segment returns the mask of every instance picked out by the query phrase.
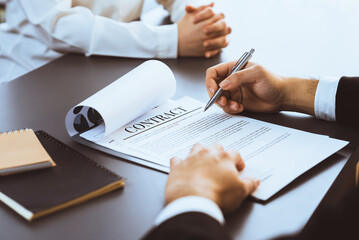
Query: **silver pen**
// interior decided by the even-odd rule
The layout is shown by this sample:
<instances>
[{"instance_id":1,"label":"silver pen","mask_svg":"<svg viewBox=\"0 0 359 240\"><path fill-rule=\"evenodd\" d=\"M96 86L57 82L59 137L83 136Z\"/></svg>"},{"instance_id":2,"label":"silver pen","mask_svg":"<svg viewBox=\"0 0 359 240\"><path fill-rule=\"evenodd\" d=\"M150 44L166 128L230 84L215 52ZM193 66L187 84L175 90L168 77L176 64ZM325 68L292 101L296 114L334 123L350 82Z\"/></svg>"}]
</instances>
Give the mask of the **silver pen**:
<instances>
[{"instance_id":1,"label":"silver pen","mask_svg":"<svg viewBox=\"0 0 359 240\"><path fill-rule=\"evenodd\" d=\"M252 48L249 52L245 52L239 59L233 67L231 72L230 75L231 75L237 71L242 70L245 66L251 57L255 50ZM224 90L220 88L219 88L215 94L214 94L205 107L204 110L205 111L214 104L217 100L222 94Z\"/></svg>"}]
</instances>

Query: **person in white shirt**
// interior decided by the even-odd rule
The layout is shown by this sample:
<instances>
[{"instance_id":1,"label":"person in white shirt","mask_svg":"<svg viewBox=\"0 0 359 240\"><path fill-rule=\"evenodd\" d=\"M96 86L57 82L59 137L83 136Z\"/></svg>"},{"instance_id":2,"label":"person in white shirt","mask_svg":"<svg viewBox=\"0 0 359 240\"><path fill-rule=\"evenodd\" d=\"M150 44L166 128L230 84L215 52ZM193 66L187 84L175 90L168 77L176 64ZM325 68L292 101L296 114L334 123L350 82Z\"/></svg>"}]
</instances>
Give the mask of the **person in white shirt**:
<instances>
[{"instance_id":1,"label":"person in white shirt","mask_svg":"<svg viewBox=\"0 0 359 240\"><path fill-rule=\"evenodd\" d=\"M0 25L0 83L9 81L43 65L67 52L74 52L83 53L87 56L98 55L139 58L175 58L179 56L201 56L210 57L216 54L224 47L228 45L226 37L231 31L223 19L224 14L215 14L212 9L213 4L206 4L206 0L157 0L169 13L174 24L158 26L149 25L139 20L144 0L48 0L44 1L38 0L8 0L6 6L6 22Z\"/></svg>"},{"instance_id":2,"label":"person in white shirt","mask_svg":"<svg viewBox=\"0 0 359 240\"><path fill-rule=\"evenodd\" d=\"M171 158L171 170L166 184L165 195L166 206L160 213L154 223L154 227L143 239L231 239L222 226L224 222L223 212L230 212L236 209L246 197L255 191L260 183L257 179L244 179L240 177L240 171L244 169L245 165L239 153L235 151L225 151L221 145L215 144L207 148L197 144L193 148L186 159ZM245 110L257 112L276 113L283 110L300 112L312 115L319 119L336 122L359 129L359 105L354 103L359 102L359 77L324 78L319 80L282 76L272 73L260 65L249 62L244 69L228 76L235 62L227 62L209 68L206 73L206 88L211 98L220 86L225 91L215 104L230 114L238 114ZM357 221L351 219L359 213L358 201L359 197L359 190L352 195L348 195L345 204L349 207L342 209L338 206L329 212L325 213L313 230L302 234L309 234L310 239L317 239L324 236L335 239L354 239L357 231ZM300 234L297 239L308 239Z\"/></svg>"}]
</instances>

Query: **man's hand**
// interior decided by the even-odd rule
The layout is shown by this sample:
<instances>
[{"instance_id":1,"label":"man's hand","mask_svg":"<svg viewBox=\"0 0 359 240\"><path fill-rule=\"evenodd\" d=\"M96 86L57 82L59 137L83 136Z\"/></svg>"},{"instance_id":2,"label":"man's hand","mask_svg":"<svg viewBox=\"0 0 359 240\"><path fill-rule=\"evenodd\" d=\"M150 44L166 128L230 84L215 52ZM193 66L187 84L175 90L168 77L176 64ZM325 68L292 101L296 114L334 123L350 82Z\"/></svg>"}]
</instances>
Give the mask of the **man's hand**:
<instances>
[{"instance_id":1,"label":"man's hand","mask_svg":"<svg viewBox=\"0 0 359 240\"><path fill-rule=\"evenodd\" d=\"M274 113L284 110L301 112L314 115L314 98L318 80L311 79L291 78L283 77L272 73L260 65L249 62L244 69L229 76L232 68L236 62L228 62L209 68L206 73L206 85L209 96L212 97L218 88L218 84L224 91L223 95L217 100L217 105L227 112L233 114L239 113L245 110L257 112Z\"/></svg>"},{"instance_id":2,"label":"man's hand","mask_svg":"<svg viewBox=\"0 0 359 240\"><path fill-rule=\"evenodd\" d=\"M237 208L245 198L256 190L260 182L253 179L245 179L239 177L239 173L245 166L243 161L239 153L235 151L226 152L221 145L215 144L208 148L203 147L202 145L196 144L193 147L188 157L184 160L176 158L171 158L171 170L168 179L165 192L166 205L179 198L187 196L200 196L205 197L213 201L225 212L230 212Z\"/></svg>"},{"instance_id":3,"label":"man's hand","mask_svg":"<svg viewBox=\"0 0 359 240\"><path fill-rule=\"evenodd\" d=\"M215 14L212 8L213 4L202 6L197 8L190 6L186 6L186 14L178 23L179 38L178 49L178 56L204 56L208 58L217 54L220 50L228 45L227 36L231 31L231 28L227 26L224 20L224 14Z\"/></svg>"}]
</instances>

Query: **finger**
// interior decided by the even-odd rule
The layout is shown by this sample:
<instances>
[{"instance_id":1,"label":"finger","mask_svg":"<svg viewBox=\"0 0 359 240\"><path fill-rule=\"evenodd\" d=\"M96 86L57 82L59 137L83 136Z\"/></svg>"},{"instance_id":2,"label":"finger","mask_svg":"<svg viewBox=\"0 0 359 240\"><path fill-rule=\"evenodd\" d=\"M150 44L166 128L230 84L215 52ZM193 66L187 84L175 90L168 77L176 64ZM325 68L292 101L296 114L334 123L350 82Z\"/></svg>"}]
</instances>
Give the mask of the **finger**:
<instances>
[{"instance_id":1,"label":"finger","mask_svg":"<svg viewBox=\"0 0 359 240\"><path fill-rule=\"evenodd\" d=\"M230 111L234 111L231 113L239 113L243 111L244 109L243 105L237 102L238 101L228 100L228 106L230 110Z\"/></svg>"},{"instance_id":2,"label":"finger","mask_svg":"<svg viewBox=\"0 0 359 240\"><path fill-rule=\"evenodd\" d=\"M222 50L211 50L213 51L209 51L205 52L204 56L207 58L213 57L214 56L220 52Z\"/></svg>"},{"instance_id":3,"label":"finger","mask_svg":"<svg viewBox=\"0 0 359 240\"><path fill-rule=\"evenodd\" d=\"M233 103L229 103L224 106L220 106L226 113L233 114L238 114L244 111L244 106L241 104L239 104L235 102Z\"/></svg>"},{"instance_id":4,"label":"finger","mask_svg":"<svg viewBox=\"0 0 359 240\"><path fill-rule=\"evenodd\" d=\"M238 171L240 171L244 169L245 168L245 164L241 156L238 151L234 150L229 150L231 151L228 151L229 156L230 154L230 158L234 163Z\"/></svg>"},{"instance_id":5,"label":"finger","mask_svg":"<svg viewBox=\"0 0 359 240\"><path fill-rule=\"evenodd\" d=\"M256 191L260 183L260 181L252 178L242 178L240 179L244 185L245 195L245 197L249 195L250 195Z\"/></svg>"},{"instance_id":6,"label":"finger","mask_svg":"<svg viewBox=\"0 0 359 240\"><path fill-rule=\"evenodd\" d=\"M205 50L216 50L221 49L227 47L229 43L226 39L226 36L221 36L223 37L220 37L212 39L208 39L203 42L203 46L207 49Z\"/></svg>"},{"instance_id":7,"label":"finger","mask_svg":"<svg viewBox=\"0 0 359 240\"><path fill-rule=\"evenodd\" d=\"M205 149L206 148L202 145L197 143L195 144L194 144L189 154L189 156L195 155L199 153L201 151Z\"/></svg>"},{"instance_id":8,"label":"finger","mask_svg":"<svg viewBox=\"0 0 359 240\"><path fill-rule=\"evenodd\" d=\"M211 18L211 17L215 16L215 13L214 13L212 8L208 7L204 9L205 10L200 11L197 13L196 14L193 19L193 23L195 24Z\"/></svg>"},{"instance_id":9,"label":"finger","mask_svg":"<svg viewBox=\"0 0 359 240\"><path fill-rule=\"evenodd\" d=\"M227 107L228 100L227 99L225 96L221 96L217 99L216 103L222 108Z\"/></svg>"},{"instance_id":10,"label":"finger","mask_svg":"<svg viewBox=\"0 0 359 240\"><path fill-rule=\"evenodd\" d=\"M185 8L186 13L192 13L196 11L198 9L200 9L193 6L189 5L188 4Z\"/></svg>"},{"instance_id":11,"label":"finger","mask_svg":"<svg viewBox=\"0 0 359 240\"><path fill-rule=\"evenodd\" d=\"M207 69L206 74L206 81L210 81L208 80L213 79L217 82L219 82L226 78L230 73L233 66L234 66L236 62L234 61L230 62L228 62L219 64L214 66Z\"/></svg>"},{"instance_id":12,"label":"finger","mask_svg":"<svg viewBox=\"0 0 359 240\"><path fill-rule=\"evenodd\" d=\"M209 146L209 149L218 151L219 152L223 152L224 150L223 146L219 143L216 142L212 144Z\"/></svg>"},{"instance_id":13,"label":"finger","mask_svg":"<svg viewBox=\"0 0 359 240\"><path fill-rule=\"evenodd\" d=\"M212 38L216 36L220 36L227 35L228 30L225 21L221 20L207 26L203 29L203 31L207 36L211 36Z\"/></svg>"},{"instance_id":14,"label":"finger","mask_svg":"<svg viewBox=\"0 0 359 240\"><path fill-rule=\"evenodd\" d=\"M240 113L244 111L244 107L243 104L241 104L234 100L231 100L229 96L222 96L217 100L216 104L220 107L226 112L230 114L236 114ZM222 93L225 94L226 92Z\"/></svg>"},{"instance_id":15,"label":"finger","mask_svg":"<svg viewBox=\"0 0 359 240\"><path fill-rule=\"evenodd\" d=\"M229 35L232 31L232 29L231 28L226 26L222 31L215 32L209 33L205 33L207 30L206 31L204 30L204 33L206 34L207 38L207 39L211 39L223 36L225 36Z\"/></svg>"},{"instance_id":16,"label":"finger","mask_svg":"<svg viewBox=\"0 0 359 240\"><path fill-rule=\"evenodd\" d=\"M212 17L208 19L204 22L204 26L207 26L215 23L216 22L225 18L225 15L222 13L218 13L220 14L216 14L212 16Z\"/></svg>"},{"instance_id":17,"label":"finger","mask_svg":"<svg viewBox=\"0 0 359 240\"><path fill-rule=\"evenodd\" d=\"M231 27L227 27L227 35L231 33L232 32L232 28Z\"/></svg>"},{"instance_id":18,"label":"finger","mask_svg":"<svg viewBox=\"0 0 359 240\"><path fill-rule=\"evenodd\" d=\"M197 7L195 7L191 5L186 5L185 10L188 13L192 13L197 11L198 12L203 10L208 7L213 7L214 5L213 1L212 3L208 4L209 5L204 5Z\"/></svg>"},{"instance_id":19,"label":"finger","mask_svg":"<svg viewBox=\"0 0 359 240\"><path fill-rule=\"evenodd\" d=\"M170 168L171 170L177 166L177 165L183 160L177 157L172 157L170 160Z\"/></svg>"},{"instance_id":20,"label":"finger","mask_svg":"<svg viewBox=\"0 0 359 240\"><path fill-rule=\"evenodd\" d=\"M263 72L259 72L259 71L256 66L252 63L248 63L244 70L238 71L232 74L226 79L222 81L219 85L223 90L231 90L235 89L239 87L243 84L250 83L254 83L261 77L263 77Z\"/></svg>"},{"instance_id":21,"label":"finger","mask_svg":"<svg viewBox=\"0 0 359 240\"><path fill-rule=\"evenodd\" d=\"M218 85L214 79L208 78L205 83L209 97L212 97L214 93L218 90Z\"/></svg>"}]
</instances>

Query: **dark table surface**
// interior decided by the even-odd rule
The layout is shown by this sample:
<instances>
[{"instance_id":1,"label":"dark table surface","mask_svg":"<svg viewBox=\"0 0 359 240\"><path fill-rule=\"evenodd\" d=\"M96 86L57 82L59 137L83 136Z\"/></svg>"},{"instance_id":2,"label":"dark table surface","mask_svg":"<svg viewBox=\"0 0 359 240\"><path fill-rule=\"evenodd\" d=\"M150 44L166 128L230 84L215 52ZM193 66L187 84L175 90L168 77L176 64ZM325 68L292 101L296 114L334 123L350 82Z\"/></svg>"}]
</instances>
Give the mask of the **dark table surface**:
<instances>
[{"instance_id":1,"label":"dark table surface","mask_svg":"<svg viewBox=\"0 0 359 240\"><path fill-rule=\"evenodd\" d=\"M155 218L163 206L163 191L167 176L166 174L140 166L83 146L71 140L66 132L64 121L67 111L73 106L115 80L145 60L140 60L100 57L87 58L81 55L69 54L49 64L18 79L0 87L0 131L29 127L37 130L42 129L84 154L94 159L127 179L126 188L36 221L28 223L5 206L0 207L0 229L7 239L48 239L61 239L65 237L89 239L138 239L150 228ZM351 141L351 144L296 180L266 203L256 203L248 200L235 212L227 216L227 227L233 236L240 238L258 238L275 236L279 234L298 231L303 227L338 174L359 138L359 131L333 123L328 123L306 115L285 113L272 115L247 113L247 116L282 125ZM209 60L194 59L163 60L174 72L179 85L175 98L186 95L205 100L203 81L206 68L221 61L220 56Z\"/></svg>"},{"instance_id":2,"label":"dark table surface","mask_svg":"<svg viewBox=\"0 0 359 240\"><path fill-rule=\"evenodd\" d=\"M102 164L127 179L125 188L30 223L26 221L4 205L0 205L0 239L138 239L148 231L164 204L164 187L167 178L166 174L126 161L81 145L71 140L65 129L65 115L70 108L109 84L143 62L145 60L105 57L86 57L80 54L69 54L7 84L0 85L0 131L22 128L32 128L36 130L44 130L68 145ZM265 203L258 203L251 200L244 202L240 208L226 217L226 228L235 239L264 239L301 230L312 214L342 168L353 150L359 144L359 131L333 123L325 122L306 115L285 112L277 114L263 114L245 113L247 116L277 124L350 141L349 145L300 177ZM270 38L265 41L260 42L255 30L243 41L242 26L246 31L251 29L240 23L236 24L236 20L240 20L242 16L238 16L232 11L228 11L228 20L233 27L232 43L228 49L212 59L202 59L198 58L163 60L173 71L177 80L177 91L173 99L187 95L206 102L208 99L204 85L205 70L209 67L224 61L232 60L248 48L258 45L259 51L254 59L282 73L295 74L300 71L291 66L305 58L296 47L294 51L299 57L292 57L293 64L283 60L291 56L285 49L277 57L270 59L266 57L274 52L267 45L271 40L275 47L276 41ZM342 74L345 70L351 74L357 73L352 64L339 64L338 71L333 71L331 63L325 66L318 63L314 58L308 63L304 63L301 67L308 67L302 73L309 75L321 74L327 69L328 74ZM266 17L250 11L257 4L244 1L224 1L220 7L230 10L228 6L232 4L245 10L250 10L246 14L257 18ZM280 8L271 5L271 1L263 1L269 12L282 11L285 4ZM347 60L358 55L359 51L355 50L347 53ZM326 43L318 51L323 54L331 46ZM288 45L292 45L299 40L287 38ZM323 36L335 34L335 32L319 31ZM301 19L292 19L294 25ZM330 18L324 12L321 16ZM286 26L276 26L280 29Z\"/></svg>"}]
</instances>

